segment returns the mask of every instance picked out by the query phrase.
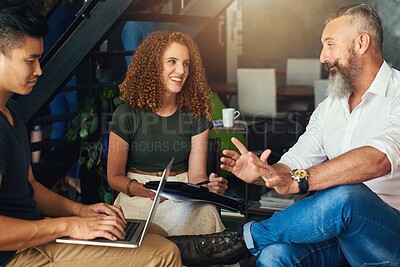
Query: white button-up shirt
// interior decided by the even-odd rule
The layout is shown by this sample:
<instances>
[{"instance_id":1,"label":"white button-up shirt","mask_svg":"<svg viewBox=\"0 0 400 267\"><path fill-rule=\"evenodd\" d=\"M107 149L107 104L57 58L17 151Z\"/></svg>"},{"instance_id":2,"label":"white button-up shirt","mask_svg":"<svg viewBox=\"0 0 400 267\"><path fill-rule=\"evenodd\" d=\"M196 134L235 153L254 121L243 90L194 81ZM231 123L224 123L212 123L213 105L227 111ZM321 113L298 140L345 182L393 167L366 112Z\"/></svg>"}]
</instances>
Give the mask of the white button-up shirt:
<instances>
[{"instance_id":1,"label":"white button-up shirt","mask_svg":"<svg viewBox=\"0 0 400 267\"><path fill-rule=\"evenodd\" d=\"M381 197L387 203L400 211L400 88L400 72L391 68L385 61L370 87L362 97L361 103L350 113L348 102L348 97L336 98L330 96L318 106L312 115L305 132L290 150L282 156L280 162L292 169L301 168L305 169L341 155L352 149L364 146L371 146L386 154L391 164L391 172L386 175L365 182L365 184Z\"/></svg>"}]
</instances>

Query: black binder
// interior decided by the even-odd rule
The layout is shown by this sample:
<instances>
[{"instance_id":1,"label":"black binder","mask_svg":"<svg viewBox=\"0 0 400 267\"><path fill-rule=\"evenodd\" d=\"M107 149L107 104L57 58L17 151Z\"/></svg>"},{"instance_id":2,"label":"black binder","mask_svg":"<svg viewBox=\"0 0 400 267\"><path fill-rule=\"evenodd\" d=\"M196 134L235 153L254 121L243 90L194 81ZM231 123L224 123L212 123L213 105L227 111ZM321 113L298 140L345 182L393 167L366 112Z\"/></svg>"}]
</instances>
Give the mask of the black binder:
<instances>
[{"instance_id":1,"label":"black binder","mask_svg":"<svg viewBox=\"0 0 400 267\"><path fill-rule=\"evenodd\" d=\"M176 182L172 181L166 183L163 193L163 197L164 196L170 199L174 199L182 201L188 201L207 202L212 203L225 209L232 211L239 212L243 214L245 208L245 204L240 200L212 192L209 191L208 188L190 183L180 182ZM143 186L148 189L156 190L160 181L149 181Z\"/></svg>"}]
</instances>

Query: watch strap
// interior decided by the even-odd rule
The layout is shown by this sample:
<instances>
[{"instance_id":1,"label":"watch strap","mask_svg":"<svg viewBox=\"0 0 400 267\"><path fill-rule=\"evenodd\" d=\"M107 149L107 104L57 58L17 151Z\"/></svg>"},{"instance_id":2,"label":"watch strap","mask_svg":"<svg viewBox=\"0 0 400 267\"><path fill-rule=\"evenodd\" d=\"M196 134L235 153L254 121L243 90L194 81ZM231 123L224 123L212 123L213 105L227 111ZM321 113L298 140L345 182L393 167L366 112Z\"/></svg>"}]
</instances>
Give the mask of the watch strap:
<instances>
[{"instance_id":1,"label":"watch strap","mask_svg":"<svg viewBox=\"0 0 400 267\"><path fill-rule=\"evenodd\" d=\"M299 193L304 194L304 193L308 193L308 191L309 187L307 178L301 178L301 180L300 178L298 182L299 184Z\"/></svg>"}]
</instances>

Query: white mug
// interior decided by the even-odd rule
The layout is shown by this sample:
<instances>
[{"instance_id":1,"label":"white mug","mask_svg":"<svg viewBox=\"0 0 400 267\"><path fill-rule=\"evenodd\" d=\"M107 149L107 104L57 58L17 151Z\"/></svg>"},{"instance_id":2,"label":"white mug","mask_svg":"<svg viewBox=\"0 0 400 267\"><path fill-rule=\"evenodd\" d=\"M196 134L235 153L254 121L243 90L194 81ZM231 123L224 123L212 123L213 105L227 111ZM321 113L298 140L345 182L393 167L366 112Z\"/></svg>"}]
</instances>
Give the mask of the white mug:
<instances>
[{"instance_id":1,"label":"white mug","mask_svg":"<svg viewBox=\"0 0 400 267\"><path fill-rule=\"evenodd\" d=\"M223 126L226 127L232 127L234 123L234 120L238 118L240 116L240 112L235 110L234 108L224 108L223 110L222 108Z\"/></svg>"}]
</instances>

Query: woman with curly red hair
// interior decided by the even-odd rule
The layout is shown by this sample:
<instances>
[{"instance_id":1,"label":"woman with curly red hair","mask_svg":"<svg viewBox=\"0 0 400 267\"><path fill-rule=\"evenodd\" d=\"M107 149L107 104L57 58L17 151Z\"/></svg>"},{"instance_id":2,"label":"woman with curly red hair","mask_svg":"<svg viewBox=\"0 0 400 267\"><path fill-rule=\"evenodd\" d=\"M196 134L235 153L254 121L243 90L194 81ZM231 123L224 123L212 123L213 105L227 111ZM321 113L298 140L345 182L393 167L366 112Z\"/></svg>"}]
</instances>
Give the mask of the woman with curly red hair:
<instances>
[{"instance_id":1,"label":"woman with curly red hair","mask_svg":"<svg viewBox=\"0 0 400 267\"><path fill-rule=\"evenodd\" d=\"M214 174L207 177L206 173L208 138L209 131L212 126L211 119L212 112L211 91L208 86L199 50L192 38L179 32L156 31L149 35L137 49L127 71L126 78L120 86L121 96L125 103L118 107L114 113L110 128L108 164L108 179L111 186L120 193L114 203L121 206L127 218L145 218L148 213L154 193L142 186L148 181L160 179L159 175L174 155L175 161L168 180L196 183L211 180L206 186L213 192L224 193L227 188L227 180ZM165 229L170 235L183 234L203 234L222 231L224 227L216 207L210 204L186 202L176 202L165 199L159 206L154 221Z\"/></svg>"}]
</instances>

